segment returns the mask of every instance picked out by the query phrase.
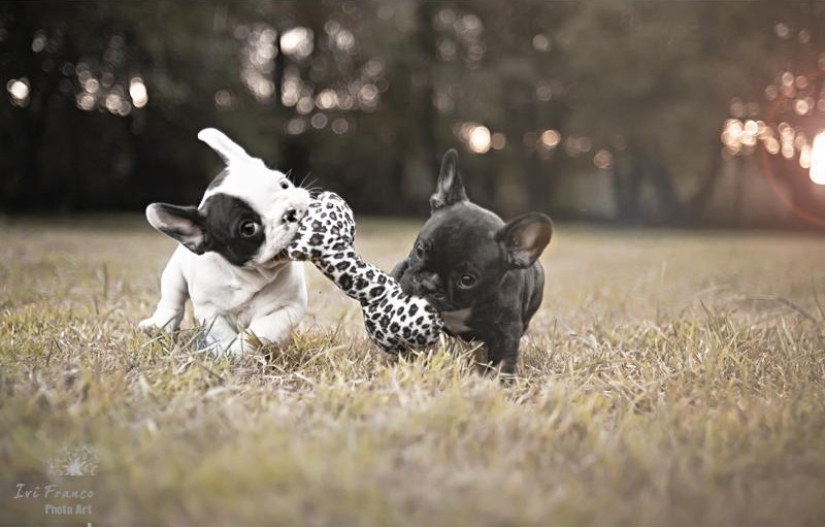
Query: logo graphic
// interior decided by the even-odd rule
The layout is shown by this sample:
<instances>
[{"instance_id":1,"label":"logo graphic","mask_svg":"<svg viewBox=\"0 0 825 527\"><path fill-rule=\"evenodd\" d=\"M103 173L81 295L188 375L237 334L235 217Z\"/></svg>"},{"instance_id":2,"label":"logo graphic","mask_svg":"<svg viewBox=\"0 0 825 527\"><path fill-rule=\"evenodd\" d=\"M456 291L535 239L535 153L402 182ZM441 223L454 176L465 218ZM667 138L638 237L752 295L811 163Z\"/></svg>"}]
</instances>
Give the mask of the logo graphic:
<instances>
[{"instance_id":1,"label":"logo graphic","mask_svg":"<svg viewBox=\"0 0 825 527\"><path fill-rule=\"evenodd\" d=\"M17 482L6 499L11 502L11 510L17 512L24 521L16 522L22 524L44 524L44 518L54 518L63 523L82 523L87 524L94 514L97 501L96 491L90 477L96 476L100 466L100 456L92 445L68 443L50 457L43 460L43 467L46 473ZM0 502L0 510L4 510L8 504ZM36 522L30 521L37 518Z\"/></svg>"},{"instance_id":2,"label":"logo graphic","mask_svg":"<svg viewBox=\"0 0 825 527\"><path fill-rule=\"evenodd\" d=\"M48 461L47 468L48 473L52 476L67 476L71 477L80 476L92 476L96 475L99 465L99 461L97 453L95 449L88 445L67 445L57 454Z\"/></svg>"}]
</instances>

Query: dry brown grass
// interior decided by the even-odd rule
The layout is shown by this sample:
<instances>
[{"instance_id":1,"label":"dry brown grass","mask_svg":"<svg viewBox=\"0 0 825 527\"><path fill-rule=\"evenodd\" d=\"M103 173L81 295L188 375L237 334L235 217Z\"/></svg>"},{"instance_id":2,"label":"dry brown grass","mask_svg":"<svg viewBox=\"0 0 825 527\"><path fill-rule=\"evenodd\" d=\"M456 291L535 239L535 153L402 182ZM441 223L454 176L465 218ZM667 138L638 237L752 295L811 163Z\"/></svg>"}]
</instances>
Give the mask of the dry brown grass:
<instances>
[{"instance_id":1,"label":"dry brown grass","mask_svg":"<svg viewBox=\"0 0 825 527\"><path fill-rule=\"evenodd\" d=\"M449 342L418 360L396 363L375 350L365 338L357 306L310 270L310 310L292 346L249 357L237 364L200 357L186 343L194 332L150 339L133 329L157 299L159 274L174 245L135 217L12 221L0 228L0 524L84 523L182 525L276 524L657 525L822 525L825 519L825 324L819 297L825 289L825 245L819 237L785 234L603 230L561 225L543 260L548 276L545 302L522 346L521 378L508 387L476 374L471 366L472 349ZM361 219L358 246L366 258L388 269L410 248L417 224ZM77 445L90 447L97 465L91 477L49 476L46 461ZM91 515L47 515L46 505L91 505ZM58 490L92 490L91 499L44 497L48 483ZM20 484L30 491L40 485L40 496L14 499Z\"/></svg>"}]
</instances>

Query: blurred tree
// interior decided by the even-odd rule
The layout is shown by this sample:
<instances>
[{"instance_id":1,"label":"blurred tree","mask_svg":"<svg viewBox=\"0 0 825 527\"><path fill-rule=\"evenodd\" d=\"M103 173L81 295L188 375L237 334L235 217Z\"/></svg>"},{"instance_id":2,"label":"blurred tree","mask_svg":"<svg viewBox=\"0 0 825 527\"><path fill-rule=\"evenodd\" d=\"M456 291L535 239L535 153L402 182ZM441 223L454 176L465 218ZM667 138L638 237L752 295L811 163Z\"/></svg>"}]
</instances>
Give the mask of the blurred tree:
<instances>
[{"instance_id":1,"label":"blurred tree","mask_svg":"<svg viewBox=\"0 0 825 527\"><path fill-rule=\"evenodd\" d=\"M181 84L170 83L163 55L150 55L152 40L144 44L142 39L151 35L122 13L122 4L46 2L4 2L0 8L0 30L5 37L0 42L0 61L9 98L0 107L0 133L4 138L0 150L4 173L1 198L4 208L36 208L67 209L132 206L155 191L168 194L186 193L185 183L198 173L195 160L178 141L193 141L187 134L176 135L181 128L197 127L201 114L192 110L199 106ZM169 171L179 171L184 177L169 177ZM138 11L141 4L128 4L128 9ZM147 89L153 99L153 105L147 105ZM176 125L187 120L190 126ZM181 104L185 98L191 105Z\"/></svg>"},{"instance_id":2,"label":"blurred tree","mask_svg":"<svg viewBox=\"0 0 825 527\"><path fill-rule=\"evenodd\" d=\"M323 0L174 3L151 0L140 2L43 2L0 3L0 119L0 207L5 210L139 207L152 200L195 202L220 162L195 139L199 128L217 125L272 165L291 172L294 179L343 192L359 212L424 214L444 150L459 146L470 195L477 201L510 216L527 208L576 215L565 187L573 178L594 189L595 174L610 174L617 217L629 222L685 222L697 219L721 172L723 127L745 126L776 105L764 99L769 83L778 95L807 68L820 68L821 35L813 27L824 9L819 2L604 2L367 0L363 2ZM815 79L781 103L786 115L796 112L796 100L814 97L822 82ZM800 204L810 192L780 170ZM754 151L755 141L726 148L726 157ZM792 156L799 167L802 144Z\"/></svg>"},{"instance_id":3,"label":"blurred tree","mask_svg":"<svg viewBox=\"0 0 825 527\"><path fill-rule=\"evenodd\" d=\"M627 221L681 221L700 204L718 173L720 161L719 135L731 96L749 87L755 69L760 69L767 42L763 34L764 17L753 17L754 4L721 2L663 4L650 2L587 3L580 6L579 14L562 31L559 38L568 57L567 79L574 85L574 107L570 133L574 136L587 136L590 140L583 145L595 151L604 151L604 165L611 165L615 198L619 217ZM582 154L582 145L566 144L567 150L574 156ZM646 193L654 195L653 202L644 203Z\"/></svg>"}]
</instances>

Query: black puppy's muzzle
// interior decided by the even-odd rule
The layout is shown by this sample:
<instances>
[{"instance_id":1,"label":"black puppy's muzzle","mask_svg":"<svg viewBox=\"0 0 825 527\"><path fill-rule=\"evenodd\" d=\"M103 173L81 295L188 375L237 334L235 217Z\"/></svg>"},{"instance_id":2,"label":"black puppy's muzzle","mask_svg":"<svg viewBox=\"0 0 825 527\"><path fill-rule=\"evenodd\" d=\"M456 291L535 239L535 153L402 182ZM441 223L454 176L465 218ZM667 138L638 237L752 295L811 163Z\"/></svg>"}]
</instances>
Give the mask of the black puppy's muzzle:
<instances>
[{"instance_id":1,"label":"black puppy's muzzle","mask_svg":"<svg viewBox=\"0 0 825 527\"><path fill-rule=\"evenodd\" d=\"M420 293L419 294L436 296L437 297L443 297L444 295L443 287L439 276L435 273L422 272L415 275L414 280L416 287Z\"/></svg>"}]
</instances>

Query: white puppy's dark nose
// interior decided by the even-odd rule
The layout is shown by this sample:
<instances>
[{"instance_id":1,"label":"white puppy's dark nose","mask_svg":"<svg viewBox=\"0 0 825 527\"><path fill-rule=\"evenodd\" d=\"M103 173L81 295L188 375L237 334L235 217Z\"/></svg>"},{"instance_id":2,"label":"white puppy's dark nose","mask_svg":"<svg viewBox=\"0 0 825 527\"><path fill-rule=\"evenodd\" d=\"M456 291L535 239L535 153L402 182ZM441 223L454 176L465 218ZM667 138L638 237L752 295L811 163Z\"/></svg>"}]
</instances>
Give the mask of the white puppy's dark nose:
<instances>
[{"instance_id":1,"label":"white puppy's dark nose","mask_svg":"<svg viewBox=\"0 0 825 527\"><path fill-rule=\"evenodd\" d=\"M295 209L288 209L283 217L283 221L287 223L296 223L299 218L298 211Z\"/></svg>"}]
</instances>

